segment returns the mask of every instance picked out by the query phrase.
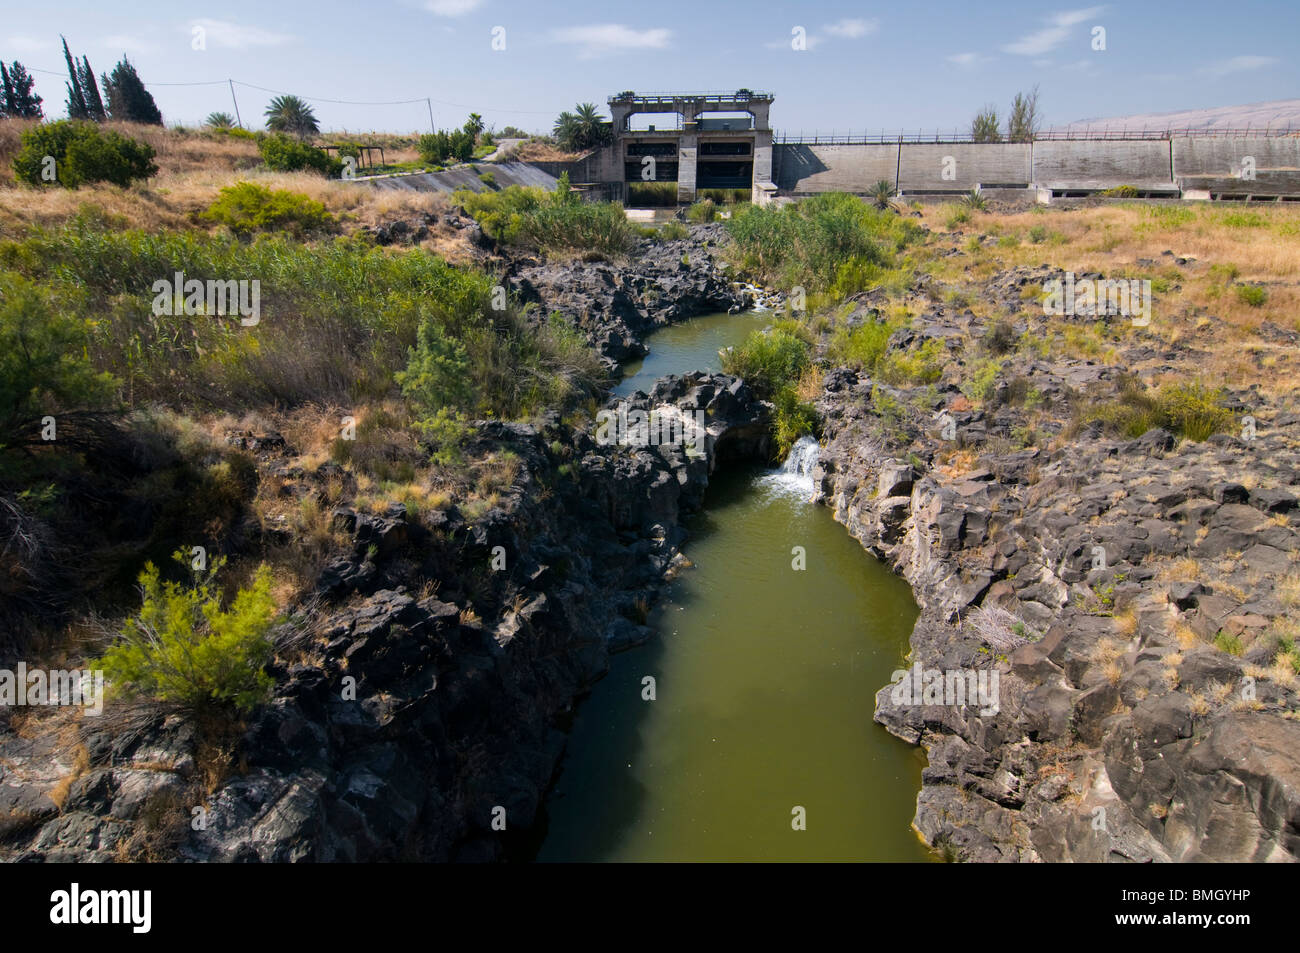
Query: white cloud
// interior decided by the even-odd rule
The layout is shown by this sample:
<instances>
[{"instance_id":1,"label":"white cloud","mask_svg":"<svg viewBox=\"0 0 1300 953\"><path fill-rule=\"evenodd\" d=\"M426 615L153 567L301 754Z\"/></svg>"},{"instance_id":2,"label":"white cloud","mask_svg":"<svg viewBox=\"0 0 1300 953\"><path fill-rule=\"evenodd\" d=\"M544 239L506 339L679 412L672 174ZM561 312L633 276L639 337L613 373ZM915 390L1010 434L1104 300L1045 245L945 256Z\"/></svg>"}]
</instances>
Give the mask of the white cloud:
<instances>
[{"instance_id":1,"label":"white cloud","mask_svg":"<svg viewBox=\"0 0 1300 953\"><path fill-rule=\"evenodd\" d=\"M619 24L599 24L586 26L570 27L553 30L550 35L551 41L580 47L579 57L585 59L627 50L650 49L661 49L667 46L672 34L667 28L654 28L638 30Z\"/></svg>"},{"instance_id":2,"label":"white cloud","mask_svg":"<svg viewBox=\"0 0 1300 953\"><path fill-rule=\"evenodd\" d=\"M842 19L833 24L827 25L824 29L829 35L852 39L876 33L879 28L879 20L874 19L868 20L860 19Z\"/></svg>"},{"instance_id":3,"label":"white cloud","mask_svg":"<svg viewBox=\"0 0 1300 953\"><path fill-rule=\"evenodd\" d=\"M1058 12L1050 16L1047 21L1049 25L1042 29L1024 36L1013 43L1001 47L1004 52L1028 56L1040 56L1057 48L1068 36L1071 28L1098 16L1106 9L1105 5L1075 10Z\"/></svg>"},{"instance_id":4,"label":"white cloud","mask_svg":"<svg viewBox=\"0 0 1300 953\"><path fill-rule=\"evenodd\" d=\"M953 54L946 57L947 61L964 68L970 68L993 60L993 57L986 56L975 52L962 52L964 53Z\"/></svg>"},{"instance_id":5,"label":"white cloud","mask_svg":"<svg viewBox=\"0 0 1300 953\"><path fill-rule=\"evenodd\" d=\"M205 32L208 44L218 47L233 49L245 49L253 47L282 46L296 39L292 36L229 22L203 18L191 21L190 28L201 27Z\"/></svg>"},{"instance_id":6,"label":"white cloud","mask_svg":"<svg viewBox=\"0 0 1300 953\"><path fill-rule=\"evenodd\" d=\"M55 44L51 41L45 40L26 35L14 35L9 37L4 41L7 48L21 54L37 53L55 49Z\"/></svg>"},{"instance_id":7,"label":"white cloud","mask_svg":"<svg viewBox=\"0 0 1300 953\"><path fill-rule=\"evenodd\" d=\"M1273 65L1278 62L1277 58L1268 56L1254 55L1242 55L1218 61L1200 71L1215 77L1221 77L1235 73L1251 71Z\"/></svg>"},{"instance_id":8,"label":"white cloud","mask_svg":"<svg viewBox=\"0 0 1300 953\"><path fill-rule=\"evenodd\" d=\"M470 13L482 5L483 0L425 0L424 8L437 16L450 17L458 17Z\"/></svg>"}]
</instances>

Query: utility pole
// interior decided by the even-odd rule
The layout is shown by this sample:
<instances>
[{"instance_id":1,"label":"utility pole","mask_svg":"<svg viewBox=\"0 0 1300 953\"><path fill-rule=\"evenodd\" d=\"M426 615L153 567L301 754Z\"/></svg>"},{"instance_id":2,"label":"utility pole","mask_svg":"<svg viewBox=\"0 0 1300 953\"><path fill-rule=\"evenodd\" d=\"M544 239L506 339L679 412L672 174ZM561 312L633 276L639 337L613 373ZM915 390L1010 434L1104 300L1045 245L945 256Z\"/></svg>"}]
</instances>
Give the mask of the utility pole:
<instances>
[{"instance_id":1,"label":"utility pole","mask_svg":"<svg viewBox=\"0 0 1300 953\"><path fill-rule=\"evenodd\" d=\"M431 128L431 133L436 133L436 129L434 126L434 122L430 98L426 97L426 104L428 108Z\"/></svg>"},{"instance_id":2,"label":"utility pole","mask_svg":"<svg viewBox=\"0 0 1300 953\"><path fill-rule=\"evenodd\" d=\"M239 113L239 109L233 86L233 80L228 78L228 82L234 105L236 111L237 125L242 128L242 120Z\"/></svg>"}]
</instances>

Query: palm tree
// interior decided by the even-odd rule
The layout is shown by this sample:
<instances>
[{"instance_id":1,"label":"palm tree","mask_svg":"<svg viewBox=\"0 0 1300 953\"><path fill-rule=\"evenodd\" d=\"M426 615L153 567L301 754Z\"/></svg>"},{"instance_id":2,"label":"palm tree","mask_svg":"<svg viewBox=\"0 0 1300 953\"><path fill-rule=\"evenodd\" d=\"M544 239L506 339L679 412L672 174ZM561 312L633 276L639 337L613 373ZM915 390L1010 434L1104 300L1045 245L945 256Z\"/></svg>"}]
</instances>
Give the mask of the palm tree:
<instances>
[{"instance_id":1,"label":"palm tree","mask_svg":"<svg viewBox=\"0 0 1300 953\"><path fill-rule=\"evenodd\" d=\"M881 179L870 189L869 194L876 208L884 210L892 207L892 201L895 191L893 183L888 180Z\"/></svg>"},{"instance_id":2,"label":"palm tree","mask_svg":"<svg viewBox=\"0 0 1300 953\"><path fill-rule=\"evenodd\" d=\"M579 125L577 117L572 113L565 111L559 115L553 126L553 134L561 148L572 150L578 148Z\"/></svg>"},{"instance_id":3,"label":"palm tree","mask_svg":"<svg viewBox=\"0 0 1300 953\"><path fill-rule=\"evenodd\" d=\"M464 127L465 131L476 139L485 127L484 122L480 114L475 113L471 113Z\"/></svg>"},{"instance_id":4,"label":"palm tree","mask_svg":"<svg viewBox=\"0 0 1300 953\"><path fill-rule=\"evenodd\" d=\"M268 129L277 132L284 132L302 136L319 132L318 121L309 105L299 97L291 95L281 95L271 101L265 113Z\"/></svg>"},{"instance_id":5,"label":"palm tree","mask_svg":"<svg viewBox=\"0 0 1300 953\"><path fill-rule=\"evenodd\" d=\"M602 144L605 140L607 127L605 121L594 104L587 102L576 106L576 119L578 127L579 146L587 148Z\"/></svg>"},{"instance_id":6,"label":"palm tree","mask_svg":"<svg viewBox=\"0 0 1300 953\"><path fill-rule=\"evenodd\" d=\"M213 112L205 119L204 124L211 127L221 129L232 128L235 124L234 117L227 113L223 112Z\"/></svg>"}]
</instances>

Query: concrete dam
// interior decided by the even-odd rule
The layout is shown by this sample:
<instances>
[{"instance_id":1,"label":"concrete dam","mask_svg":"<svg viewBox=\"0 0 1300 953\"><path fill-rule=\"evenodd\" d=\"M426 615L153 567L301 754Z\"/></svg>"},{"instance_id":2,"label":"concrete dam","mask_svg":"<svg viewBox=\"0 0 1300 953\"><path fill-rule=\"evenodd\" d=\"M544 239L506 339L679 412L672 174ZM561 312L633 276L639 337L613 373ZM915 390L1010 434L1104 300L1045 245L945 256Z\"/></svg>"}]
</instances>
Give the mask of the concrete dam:
<instances>
[{"instance_id":1,"label":"concrete dam","mask_svg":"<svg viewBox=\"0 0 1300 953\"><path fill-rule=\"evenodd\" d=\"M883 180L899 195L916 197L954 195L976 190L995 196L1043 201L1064 198L1080 198L1124 187L1126 194L1150 198L1263 201L1300 201L1300 134L1293 131L1271 133L1219 130L1117 134L1048 133L1027 142L975 142L959 137L788 137L775 135L768 122L772 93L742 89L732 92L619 94L609 98L613 135L611 143L577 162L553 165L595 197L627 201L631 188L647 182L675 183L677 203L691 203L706 189L749 189L755 203L832 191L868 194Z\"/></svg>"}]
</instances>

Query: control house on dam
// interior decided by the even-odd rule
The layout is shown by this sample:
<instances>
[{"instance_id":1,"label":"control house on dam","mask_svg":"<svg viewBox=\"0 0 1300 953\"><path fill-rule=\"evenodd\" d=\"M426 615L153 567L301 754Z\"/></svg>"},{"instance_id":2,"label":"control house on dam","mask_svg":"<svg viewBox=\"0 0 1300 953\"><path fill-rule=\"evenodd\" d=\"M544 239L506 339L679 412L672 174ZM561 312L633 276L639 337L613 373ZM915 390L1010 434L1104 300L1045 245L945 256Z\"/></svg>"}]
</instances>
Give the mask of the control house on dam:
<instances>
[{"instance_id":1,"label":"control house on dam","mask_svg":"<svg viewBox=\"0 0 1300 953\"><path fill-rule=\"evenodd\" d=\"M769 93L741 89L731 92L644 93L624 92L607 99L612 118L613 143L588 159L587 180L604 185L611 198L625 199L630 185L652 182L676 183L677 203L693 203L701 189L752 190L756 202L775 189L772 183L772 133L768 115L774 97Z\"/></svg>"}]
</instances>

